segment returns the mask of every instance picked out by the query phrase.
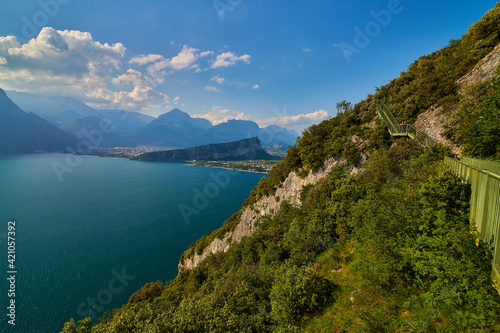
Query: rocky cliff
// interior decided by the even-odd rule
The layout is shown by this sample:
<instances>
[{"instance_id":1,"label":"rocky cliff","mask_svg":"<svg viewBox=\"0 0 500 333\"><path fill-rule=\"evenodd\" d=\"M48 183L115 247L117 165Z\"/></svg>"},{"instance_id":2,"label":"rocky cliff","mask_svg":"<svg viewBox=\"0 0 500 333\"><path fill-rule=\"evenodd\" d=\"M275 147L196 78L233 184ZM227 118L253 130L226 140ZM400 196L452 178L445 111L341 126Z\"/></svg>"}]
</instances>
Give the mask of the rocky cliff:
<instances>
[{"instance_id":1,"label":"rocky cliff","mask_svg":"<svg viewBox=\"0 0 500 333\"><path fill-rule=\"evenodd\" d=\"M500 43L468 73L458 80L457 84L462 88L478 82L485 81L489 80L494 77L497 70L500 64Z\"/></svg>"},{"instance_id":2,"label":"rocky cliff","mask_svg":"<svg viewBox=\"0 0 500 333\"><path fill-rule=\"evenodd\" d=\"M300 193L305 186L316 183L328 175L334 166L346 163L338 159L331 158L326 161L321 169L315 172L310 171L308 175L304 178L299 177L296 172L291 172L274 194L265 197L256 202L252 207L248 207L243 211L240 221L234 231L226 233L222 239L216 238L204 249L201 255L195 254L189 258L184 259L184 262L179 263L179 271L187 269L188 270L192 269L211 254L223 251L227 252L233 243L239 243L243 237L252 235L256 229L256 223L261 218L265 216L274 216L278 214L282 201L286 200L295 206L301 206Z\"/></svg>"},{"instance_id":3,"label":"rocky cliff","mask_svg":"<svg viewBox=\"0 0 500 333\"><path fill-rule=\"evenodd\" d=\"M425 112L420 114L414 125L421 131L425 133L437 142L450 147L453 154L459 157L462 155L462 149L458 145L454 144L449 140L444 137L444 123L447 118L442 106L435 104ZM468 73L455 82L460 89L476 83L490 80L497 74L497 70L500 65L500 43Z\"/></svg>"},{"instance_id":4,"label":"rocky cliff","mask_svg":"<svg viewBox=\"0 0 500 333\"><path fill-rule=\"evenodd\" d=\"M212 144L184 149L179 149L142 154L135 159L145 161L189 161L193 160L206 161L228 161L251 160L271 160L277 158L272 156L262 149L259 139L257 137L232 142L217 144Z\"/></svg>"}]
</instances>

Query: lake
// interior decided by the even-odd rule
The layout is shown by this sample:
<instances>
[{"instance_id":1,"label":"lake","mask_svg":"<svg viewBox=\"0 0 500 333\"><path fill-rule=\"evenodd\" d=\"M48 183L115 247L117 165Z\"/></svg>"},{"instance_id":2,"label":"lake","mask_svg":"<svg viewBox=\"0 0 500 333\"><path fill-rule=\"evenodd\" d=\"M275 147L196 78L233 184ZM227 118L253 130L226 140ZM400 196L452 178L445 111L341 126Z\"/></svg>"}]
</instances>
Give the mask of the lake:
<instances>
[{"instance_id":1,"label":"lake","mask_svg":"<svg viewBox=\"0 0 500 333\"><path fill-rule=\"evenodd\" d=\"M90 315L100 317L106 310L122 306L134 292L148 282L169 280L175 278L180 255L195 241L207 233L220 227L226 219L236 212L263 175L254 173L229 171L221 169L196 167L181 163L153 163L87 156L81 157L59 154L42 154L0 157L0 274L3 278L0 299L0 332L60 332L64 323L71 318L78 320ZM9 277L7 235L8 221L15 221L15 297L9 297L10 283L5 276ZM15 327L7 323L10 300L15 300Z\"/></svg>"}]
</instances>

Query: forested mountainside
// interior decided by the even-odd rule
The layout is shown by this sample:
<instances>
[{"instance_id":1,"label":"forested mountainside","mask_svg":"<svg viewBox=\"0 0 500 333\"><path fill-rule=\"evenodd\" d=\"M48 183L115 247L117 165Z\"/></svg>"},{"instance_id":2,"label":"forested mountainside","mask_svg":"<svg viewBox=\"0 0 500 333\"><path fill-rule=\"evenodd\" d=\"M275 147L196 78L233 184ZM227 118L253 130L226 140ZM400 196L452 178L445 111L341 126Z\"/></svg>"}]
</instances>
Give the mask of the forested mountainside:
<instances>
[{"instance_id":1,"label":"forested mountainside","mask_svg":"<svg viewBox=\"0 0 500 333\"><path fill-rule=\"evenodd\" d=\"M155 152L143 154L133 159L143 161L190 161L194 160L205 161L230 161L253 160L271 160L276 158L266 152L262 147L259 139L256 137L227 143L205 145L191 148Z\"/></svg>"},{"instance_id":2,"label":"forested mountainside","mask_svg":"<svg viewBox=\"0 0 500 333\"><path fill-rule=\"evenodd\" d=\"M462 86L459 81L500 43L500 5L497 4L459 40L450 41L449 46L417 60L399 77L354 106L347 102L339 103L337 116L309 128L295 146L290 147L287 157L271 171L269 178L263 178L246 201L242 210L231 217L222 227L193 244L182 257L179 274L174 281L149 283L130 297L128 304L95 322L90 319L65 324L63 332L409 332L500 332L500 298L491 281L491 266L486 244L480 241L469 224L468 187L441 162L451 149L440 144L425 148L416 140L390 138L384 123L376 116L376 107L383 103L394 113L398 121L412 122L429 110L440 109L441 135L460 148L465 155L480 157L500 157L499 114L500 100L499 71ZM254 210L254 220L246 235L236 240L225 236L241 227L243 212ZM187 268L183 263L224 238L226 245ZM303 185L298 196L283 200L290 178ZM279 204L279 209L264 215L258 208L261 201L272 199ZM297 178L315 180L301 183Z\"/></svg>"}]
</instances>

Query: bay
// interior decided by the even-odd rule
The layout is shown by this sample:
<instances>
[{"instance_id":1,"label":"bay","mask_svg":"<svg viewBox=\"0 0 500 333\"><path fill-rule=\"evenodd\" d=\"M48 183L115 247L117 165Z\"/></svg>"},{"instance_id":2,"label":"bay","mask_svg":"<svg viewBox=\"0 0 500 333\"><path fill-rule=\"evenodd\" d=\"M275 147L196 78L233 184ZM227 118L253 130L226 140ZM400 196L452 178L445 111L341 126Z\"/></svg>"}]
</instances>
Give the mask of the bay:
<instances>
[{"instance_id":1,"label":"bay","mask_svg":"<svg viewBox=\"0 0 500 333\"><path fill-rule=\"evenodd\" d=\"M211 168L201 168L181 163L150 163L119 159L84 156L78 164L61 153L0 157L0 277L4 275L0 297L0 332L60 332L64 323L71 318L79 320L91 314L99 317L107 310L123 306L132 294L148 282L169 280L175 278L180 255L195 241L207 233L220 227L224 221L236 212L263 175L246 172L237 172ZM8 303L13 297L8 297L7 226L8 221L16 221L16 292L16 326L8 325ZM61 171L61 165L65 171L59 179L55 170Z\"/></svg>"}]
</instances>

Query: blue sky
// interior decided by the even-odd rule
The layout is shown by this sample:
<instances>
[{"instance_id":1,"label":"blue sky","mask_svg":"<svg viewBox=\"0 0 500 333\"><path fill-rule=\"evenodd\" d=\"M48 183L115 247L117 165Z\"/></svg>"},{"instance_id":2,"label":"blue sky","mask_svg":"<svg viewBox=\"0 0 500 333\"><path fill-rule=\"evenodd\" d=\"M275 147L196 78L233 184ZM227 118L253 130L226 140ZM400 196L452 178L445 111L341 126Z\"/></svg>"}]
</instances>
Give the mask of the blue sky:
<instances>
[{"instance_id":1,"label":"blue sky","mask_svg":"<svg viewBox=\"0 0 500 333\"><path fill-rule=\"evenodd\" d=\"M336 104L344 99L356 103L380 86L395 78L420 56L437 50L465 33L469 26L495 5L496 1L479 1L355 0L351 1L321 0L302 1L198 0L171 1L167 0L118 1L72 0L26 0L10 1L0 0L2 11L0 15L0 88L52 95L70 95L95 107L128 109L156 116L177 107L193 115L204 117L216 123L233 118L255 120L262 126L274 123L298 130L336 114Z\"/></svg>"}]
</instances>

